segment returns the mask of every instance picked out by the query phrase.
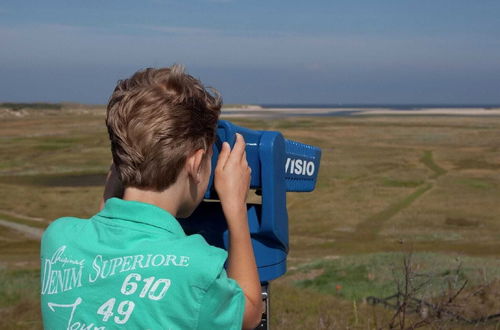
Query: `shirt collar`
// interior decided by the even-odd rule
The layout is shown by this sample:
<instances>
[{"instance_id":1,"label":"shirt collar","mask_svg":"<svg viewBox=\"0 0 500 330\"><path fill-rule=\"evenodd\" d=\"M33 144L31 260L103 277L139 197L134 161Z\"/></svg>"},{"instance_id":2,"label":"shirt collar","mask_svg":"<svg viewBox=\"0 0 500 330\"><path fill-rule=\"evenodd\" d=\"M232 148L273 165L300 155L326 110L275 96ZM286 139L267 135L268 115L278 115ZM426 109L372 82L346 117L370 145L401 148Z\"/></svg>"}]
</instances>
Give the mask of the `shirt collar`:
<instances>
[{"instance_id":1,"label":"shirt collar","mask_svg":"<svg viewBox=\"0 0 500 330\"><path fill-rule=\"evenodd\" d=\"M151 204L135 201L124 200L117 198L111 198L106 201L104 208L96 215L106 218L119 219L139 223L159 228L164 229L178 236L187 236L175 217L164 209Z\"/></svg>"}]
</instances>

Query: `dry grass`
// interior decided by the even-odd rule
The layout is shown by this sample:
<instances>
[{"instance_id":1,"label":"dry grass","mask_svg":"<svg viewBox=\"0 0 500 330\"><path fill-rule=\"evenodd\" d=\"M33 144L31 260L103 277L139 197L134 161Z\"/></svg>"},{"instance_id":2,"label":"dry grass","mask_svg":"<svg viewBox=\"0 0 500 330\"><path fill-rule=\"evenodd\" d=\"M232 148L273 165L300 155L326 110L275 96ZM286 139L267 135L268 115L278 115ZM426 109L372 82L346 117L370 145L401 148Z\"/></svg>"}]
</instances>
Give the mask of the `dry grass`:
<instances>
[{"instance_id":1,"label":"dry grass","mask_svg":"<svg viewBox=\"0 0 500 330\"><path fill-rule=\"evenodd\" d=\"M39 302L39 269L26 269L24 270L10 270L0 272L0 280L2 284L0 288L0 329L42 329Z\"/></svg>"},{"instance_id":2,"label":"dry grass","mask_svg":"<svg viewBox=\"0 0 500 330\"><path fill-rule=\"evenodd\" d=\"M317 189L311 193L289 193L288 198L291 246L288 266L298 269L318 262L356 259L369 265L371 254L407 251L427 251L430 263L451 256L476 256L470 267L479 269L499 257L500 244L500 122L495 118L451 117L332 117L265 119L236 119L237 124L255 129L279 130L288 138L319 146L323 152ZM106 173L110 160L102 110L64 110L25 112L22 117L5 115L0 123L0 210L42 219L47 223L55 218L66 215L89 216L95 212L101 189L96 185L85 186L86 180L94 175ZM318 292L311 288L298 288L293 276L301 276L296 269L272 284L272 320L274 328L374 329L381 326L392 315L389 311L365 305L331 293ZM38 244L3 228L0 232L0 266L12 268L34 268L38 261ZM22 293L9 311L2 309L1 319L12 319L15 324L29 328L38 302ZM324 280L326 275L320 272L309 274L311 280ZM69 174L74 186L63 186L60 182L67 179ZM26 315L16 312L15 308L30 311ZM28 325L20 324L27 319Z\"/></svg>"}]
</instances>

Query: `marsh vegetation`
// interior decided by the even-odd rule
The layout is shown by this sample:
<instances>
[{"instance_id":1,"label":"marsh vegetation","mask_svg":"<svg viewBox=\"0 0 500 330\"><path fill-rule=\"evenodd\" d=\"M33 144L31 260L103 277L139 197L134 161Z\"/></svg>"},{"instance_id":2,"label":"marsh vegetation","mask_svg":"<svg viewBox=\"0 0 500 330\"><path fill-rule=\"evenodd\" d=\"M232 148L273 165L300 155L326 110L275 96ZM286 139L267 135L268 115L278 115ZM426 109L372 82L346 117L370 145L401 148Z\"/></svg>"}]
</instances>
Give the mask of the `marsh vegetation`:
<instances>
[{"instance_id":1,"label":"marsh vegetation","mask_svg":"<svg viewBox=\"0 0 500 330\"><path fill-rule=\"evenodd\" d=\"M467 280L467 285L456 302L471 319L500 312L498 301L500 262L500 120L495 117L372 116L368 117L327 117L263 119L230 119L239 125L261 130L279 130L287 138L319 146L323 152L317 188L313 193L289 193L287 197L290 222L290 249L287 275L271 283L272 305L272 324L274 329L375 329L388 327L396 311L381 306L369 304L368 297L387 297L397 292L399 283L405 278L404 260L408 253L412 255L412 276L430 278L427 284L413 296L434 303ZM110 156L103 110L98 108L72 110L63 108L56 110L27 109L22 115L5 113L0 124L0 219L40 228L46 227L54 218L69 215L88 217L95 213L102 190L101 186L110 163ZM38 304L39 269L38 241L6 227L0 227L0 329L41 328ZM458 329L476 326L460 321L436 322L424 325L428 328ZM407 327L421 320L422 315L408 311ZM497 328L496 320L481 323L480 329ZM454 275L455 282L450 282L450 274Z\"/></svg>"}]
</instances>

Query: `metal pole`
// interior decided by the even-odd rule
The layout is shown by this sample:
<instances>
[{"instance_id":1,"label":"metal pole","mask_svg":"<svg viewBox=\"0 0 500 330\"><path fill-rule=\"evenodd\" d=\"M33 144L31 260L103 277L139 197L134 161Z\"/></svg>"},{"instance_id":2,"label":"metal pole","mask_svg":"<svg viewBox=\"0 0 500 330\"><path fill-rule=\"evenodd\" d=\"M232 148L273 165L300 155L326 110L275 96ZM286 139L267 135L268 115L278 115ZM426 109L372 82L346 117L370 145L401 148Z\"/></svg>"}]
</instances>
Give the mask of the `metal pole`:
<instances>
[{"instance_id":1,"label":"metal pole","mask_svg":"<svg viewBox=\"0 0 500 330\"><path fill-rule=\"evenodd\" d=\"M263 302L264 302L264 307L265 309L263 313L262 318L260 325L255 328L255 329L262 330L269 330L270 312L270 300L269 291L270 293L269 283L263 283L261 287L262 289L261 293Z\"/></svg>"}]
</instances>

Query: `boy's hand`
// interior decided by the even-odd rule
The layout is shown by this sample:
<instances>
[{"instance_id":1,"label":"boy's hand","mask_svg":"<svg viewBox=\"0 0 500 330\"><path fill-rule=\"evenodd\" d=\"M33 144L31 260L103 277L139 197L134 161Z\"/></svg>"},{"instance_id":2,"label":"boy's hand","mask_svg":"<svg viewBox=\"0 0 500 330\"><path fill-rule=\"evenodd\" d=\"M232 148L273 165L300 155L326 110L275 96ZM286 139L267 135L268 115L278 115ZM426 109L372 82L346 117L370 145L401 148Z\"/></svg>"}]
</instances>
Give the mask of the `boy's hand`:
<instances>
[{"instance_id":1,"label":"boy's hand","mask_svg":"<svg viewBox=\"0 0 500 330\"><path fill-rule=\"evenodd\" d=\"M245 148L245 143L243 135L236 133L236 141L232 150L227 142L223 143L215 171L214 181L214 185L217 192L225 213L232 214L244 211L246 214L246 202L249 190L251 170L247 162Z\"/></svg>"},{"instance_id":2,"label":"boy's hand","mask_svg":"<svg viewBox=\"0 0 500 330\"><path fill-rule=\"evenodd\" d=\"M220 199L229 230L229 250L227 272L229 277L237 281L245 296L245 310L243 320L243 329L255 329L261 320L263 307L261 296L261 289L249 231L246 205L246 201L249 189L251 171L246 160L245 143L242 135L238 134L232 152L228 143L224 142L215 170L214 185Z\"/></svg>"}]
</instances>

